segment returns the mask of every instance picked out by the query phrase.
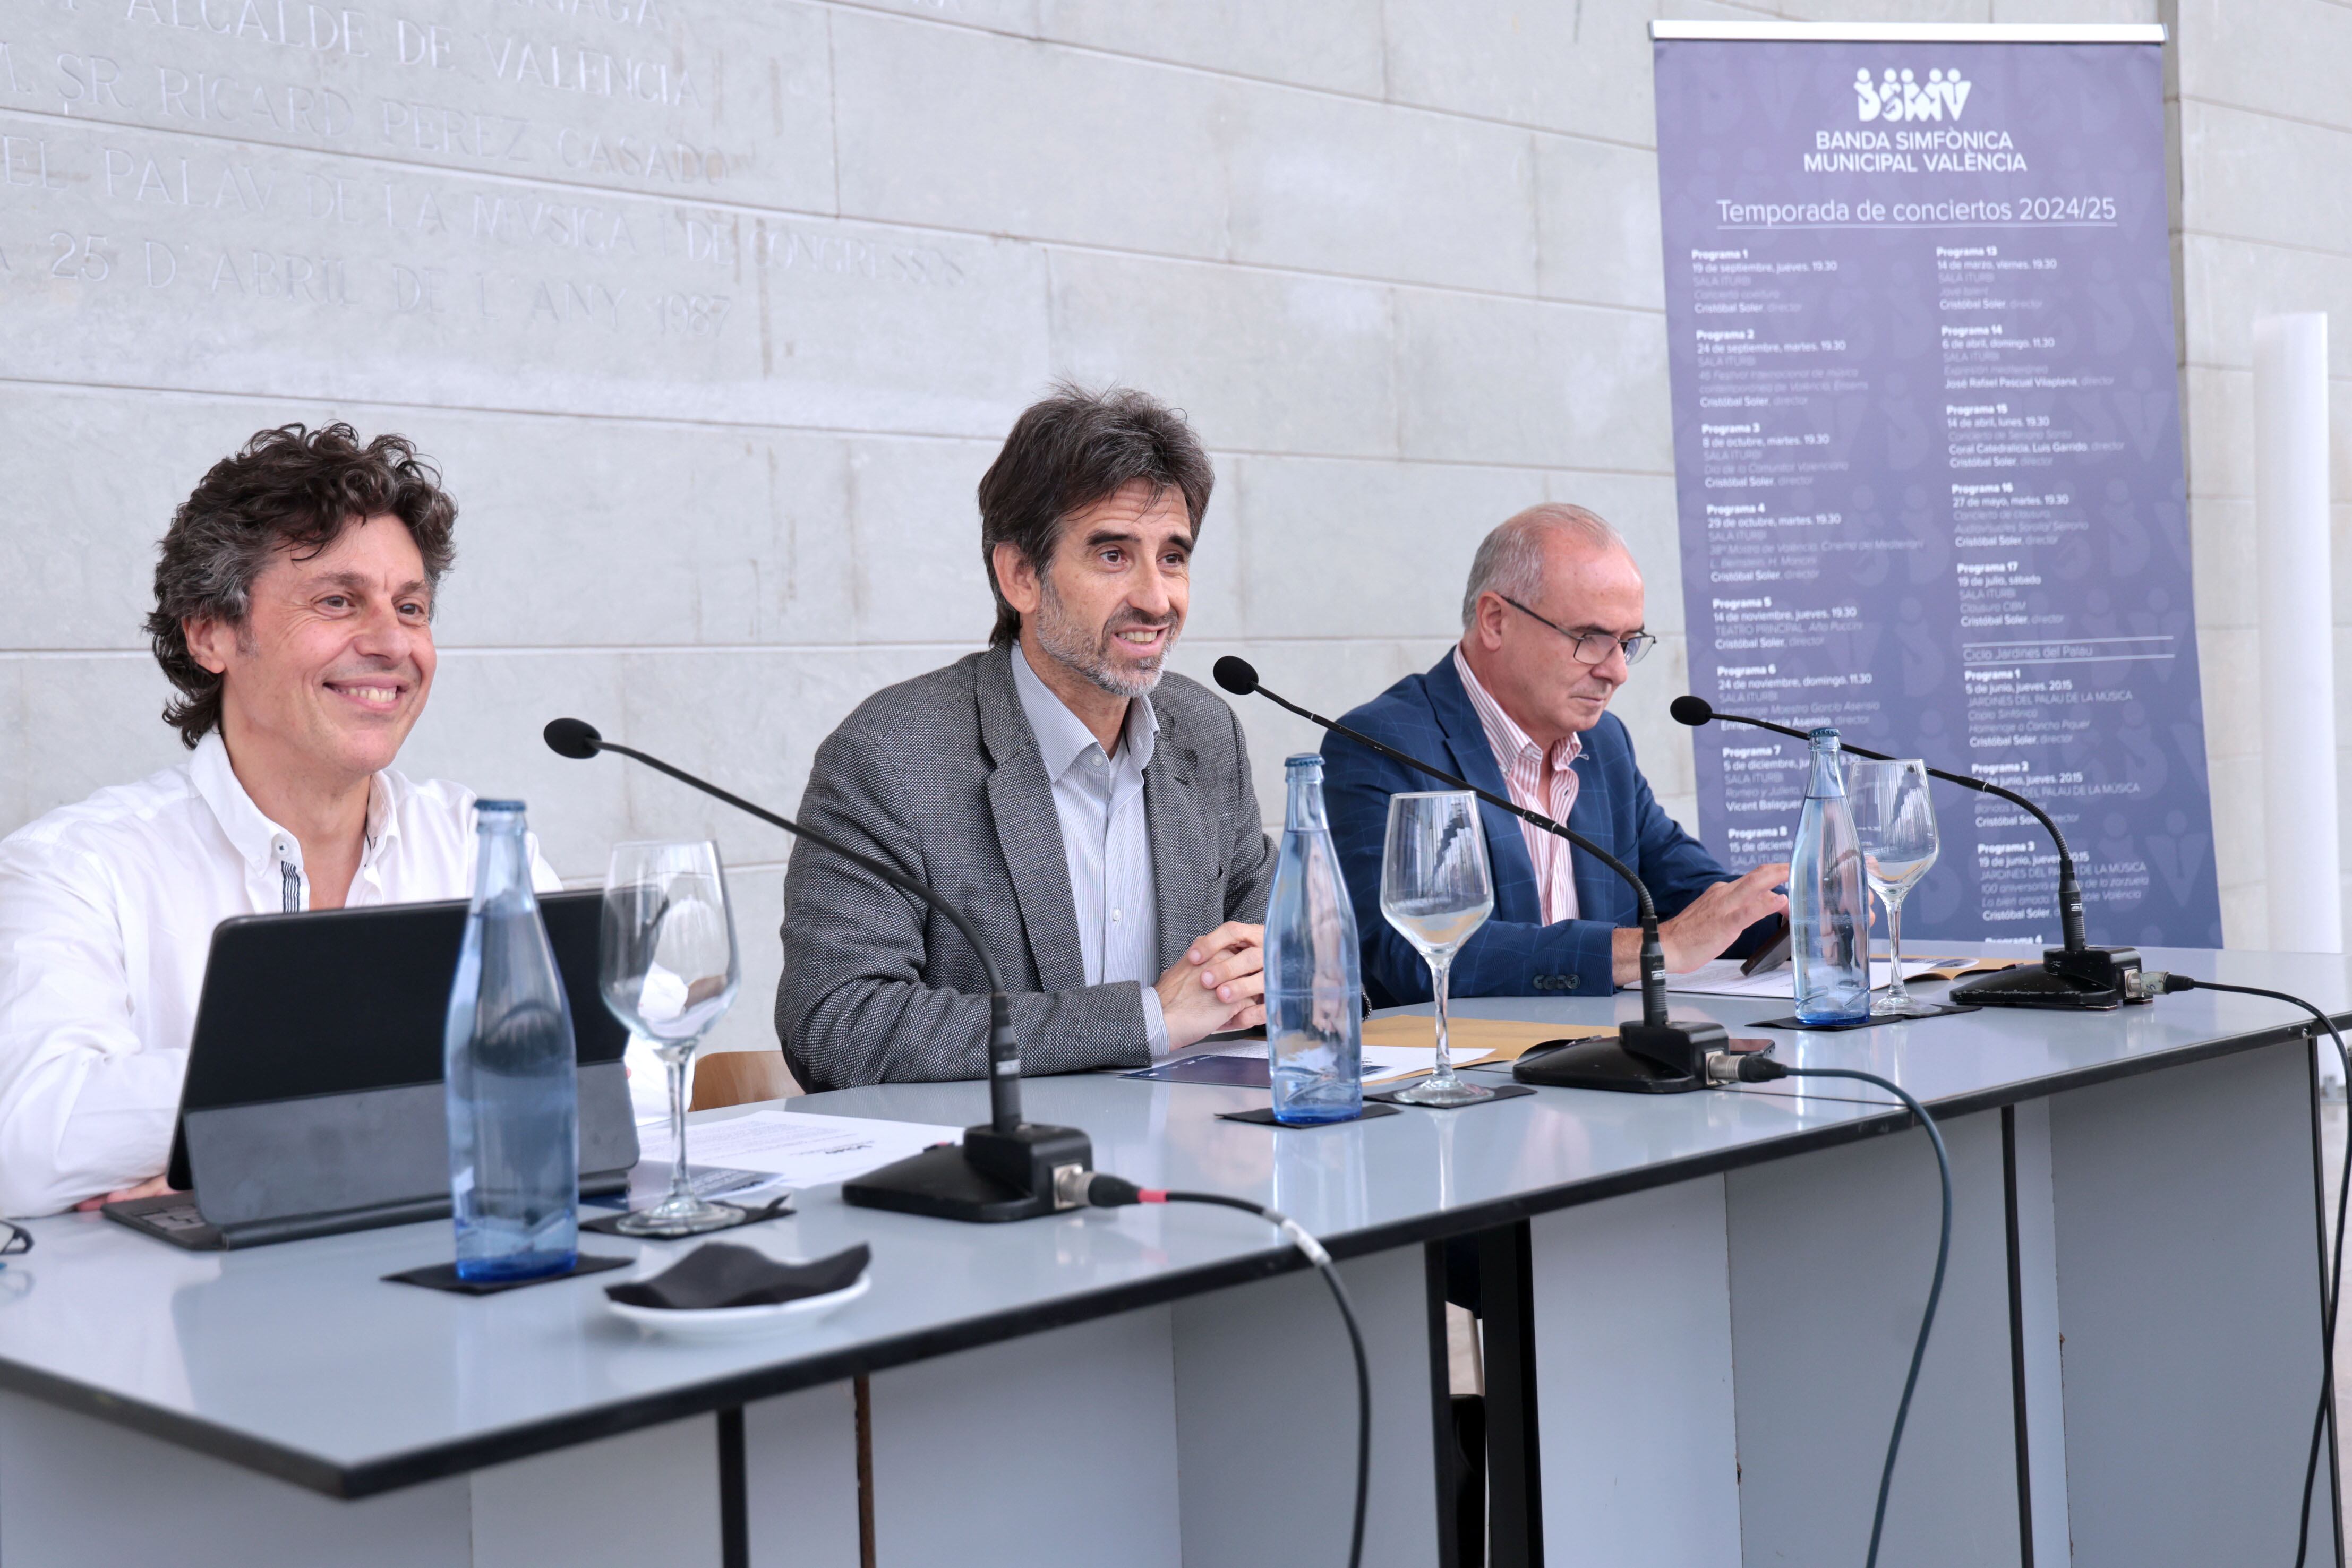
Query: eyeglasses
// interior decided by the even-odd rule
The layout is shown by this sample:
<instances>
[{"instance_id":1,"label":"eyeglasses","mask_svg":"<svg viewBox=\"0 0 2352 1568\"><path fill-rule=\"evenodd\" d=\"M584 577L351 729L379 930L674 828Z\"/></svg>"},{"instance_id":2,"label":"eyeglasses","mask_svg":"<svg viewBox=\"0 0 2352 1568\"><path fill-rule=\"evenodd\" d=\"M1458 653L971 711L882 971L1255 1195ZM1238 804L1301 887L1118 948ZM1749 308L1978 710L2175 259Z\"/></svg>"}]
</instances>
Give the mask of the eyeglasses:
<instances>
[{"instance_id":1,"label":"eyeglasses","mask_svg":"<svg viewBox=\"0 0 2352 1568\"><path fill-rule=\"evenodd\" d=\"M0 1220L0 1260L28 1252L34 1245L31 1233L10 1222ZM0 1262L0 1267L5 1267L5 1262Z\"/></svg>"},{"instance_id":2,"label":"eyeglasses","mask_svg":"<svg viewBox=\"0 0 2352 1568\"><path fill-rule=\"evenodd\" d=\"M1621 651L1628 666L1639 664L1659 639L1654 635L1641 631L1621 638L1605 632L1573 632L1539 614L1508 596L1497 594L1507 603L1570 641L1574 658L1585 665L1596 665L1605 662L1612 651Z\"/></svg>"}]
</instances>

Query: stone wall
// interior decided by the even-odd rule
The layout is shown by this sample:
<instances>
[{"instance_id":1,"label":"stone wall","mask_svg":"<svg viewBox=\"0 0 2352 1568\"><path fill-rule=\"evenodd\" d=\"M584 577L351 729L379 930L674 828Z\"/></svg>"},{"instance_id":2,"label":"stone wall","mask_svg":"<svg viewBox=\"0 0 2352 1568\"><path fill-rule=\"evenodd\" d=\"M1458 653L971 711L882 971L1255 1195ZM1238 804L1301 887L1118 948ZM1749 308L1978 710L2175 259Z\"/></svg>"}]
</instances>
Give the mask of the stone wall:
<instances>
[{"instance_id":1,"label":"stone wall","mask_svg":"<svg viewBox=\"0 0 2352 1568\"><path fill-rule=\"evenodd\" d=\"M2183 310L2183 385L2208 743L2225 936L2231 946L2296 948L2295 933L2271 931L2265 906L2260 680L2253 544L2252 322L2263 315L2322 309L2330 315L2335 574L2338 632L2352 619L2344 585L2352 584L2352 471L2346 455L2352 431L2352 205L2344 172L2352 157L2352 110L2341 92L2342 65L2352 58L2352 11L2329 0L2168 1L2162 16L2179 42L2171 53L2181 191L2176 245ZM2352 708L2336 716L2338 738L2352 741ZM2339 651L2338 704L2352 703Z\"/></svg>"},{"instance_id":2,"label":"stone wall","mask_svg":"<svg viewBox=\"0 0 2352 1568\"><path fill-rule=\"evenodd\" d=\"M443 596L439 686L403 766L523 798L566 879L593 884L614 840L712 832L733 865L747 958L744 996L716 1044L767 1044L783 848L776 837L640 770L560 762L536 738L544 718L568 712L782 807L797 800L814 745L863 694L978 646L990 622L971 492L1011 418L1056 376L1143 385L1189 410L1219 464L1180 670L1241 650L1289 695L1335 712L1438 656L1452 638L1469 550L1492 522L1539 498L1593 505L1633 538L1663 644L1618 702L1668 810L1693 819L1689 746L1664 711L1683 685L1646 24L1660 7L1622 0L1511 5L1461 0L924 0L743 5L738 0L17 0L0 19L0 830L177 755L139 631L155 537L204 466L262 425L338 417L415 437L462 502L459 564ZM2231 939L2259 940L2259 822L2250 833L2251 566L2242 559L2247 300L2262 289L2318 303L2350 286L2343 204L2324 192L2348 122L2305 35L2352 35L2352 13L2321 0L2180 6L2187 361L2204 651ZM1963 20L2155 20L2154 3L2019 5L1863 5L1870 16ZM1313 735L1260 704L1245 709L1264 801L1278 814L1280 758ZM1671 14L1762 17L1773 9L1684 4Z\"/></svg>"}]
</instances>

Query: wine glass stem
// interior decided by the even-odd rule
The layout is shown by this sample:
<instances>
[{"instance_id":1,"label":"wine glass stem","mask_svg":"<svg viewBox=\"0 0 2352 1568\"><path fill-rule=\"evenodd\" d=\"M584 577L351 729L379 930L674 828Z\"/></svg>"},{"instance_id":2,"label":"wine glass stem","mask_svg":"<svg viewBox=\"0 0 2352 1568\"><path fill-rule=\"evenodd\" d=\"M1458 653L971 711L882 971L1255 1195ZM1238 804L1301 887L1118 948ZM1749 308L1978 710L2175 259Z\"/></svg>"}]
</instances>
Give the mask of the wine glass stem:
<instances>
[{"instance_id":1,"label":"wine glass stem","mask_svg":"<svg viewBox=\"0 0 2352 1568\"><path fill-rule=\"evenodd\" d=\"M1449 998L1450 959L1431 958L1430 962L1434 1009L1434 1070L1429 1082L1433 1085L1452 1085L1455 1080L1450 1055L1449 1032Z\"/></svg>"},{"instance_id":2,"label":"wine glass stem","mask_svg":"<svg viewBox=\"0 0 2352 1568\"><path fill-rule=\"evenodd\" d=\"M671 1143L674 1154L667 1202L689 1201L692 1197L687 1157L687 1075L692 1054L691 1048L675 1052L666 1063L669 1094Z\"/></svg>"},{"instance_id":3,"label":"wine glass stem","mask_svg":"<svg viewBox=\"0 0 2352 1568\"><path fill-rule=\"evenodd\" d=\"M1889 921L1890 978L1886 993L1890 1002L1899 1005L1906 1003L1909 999L1903 971L1900 930L1903 893L1888 894L1884 900Z\"/></svg>"}]
</instances>

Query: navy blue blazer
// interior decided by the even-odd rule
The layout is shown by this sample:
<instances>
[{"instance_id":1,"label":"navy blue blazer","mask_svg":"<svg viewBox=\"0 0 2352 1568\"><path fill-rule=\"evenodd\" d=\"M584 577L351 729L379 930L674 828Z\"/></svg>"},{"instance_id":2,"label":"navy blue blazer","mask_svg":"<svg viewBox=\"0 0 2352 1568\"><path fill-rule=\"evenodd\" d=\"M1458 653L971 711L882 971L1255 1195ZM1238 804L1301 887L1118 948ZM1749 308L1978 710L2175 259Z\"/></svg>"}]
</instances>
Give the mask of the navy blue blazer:
<instances>
[{"instance_id":1,"label":"navy blue blazer","mask_svg":"<svg viewBox=\"0 0 2352 1568\"><path fill-rule=\"evenodd\" d=\"M1448 989L1455 997L1549 993L1607 995L1613 991L1612 931L1638 924L1638 903L1627 883L1589 854L1572 852L1580 918L1545 925L1533 866L1518 821L1482 801L1479 808L1496 890L1492 915L1455 957ZM1444 788L1435 781L1339 735L1327 734L1323 743L1328 814L1360 933L1363 981L1373 1006L1391 1006L1430 999L1429 972L1414 947L1382 917L1379 905L1389 800L1393 793ZM1660 809L1635 762L1633 747L1621 720L1606 713L1582 737L1579 792L1567 825L1624 862L1647 884L1662 920L1683 910L1707 886L1733 875ZM1507 799L1508 790L1450 652L1430 671L1405 678L1344 717L1346 725ZM1776 924L1769 920L1743 936L1738 951Z\"/></svg>"}]
</instances>

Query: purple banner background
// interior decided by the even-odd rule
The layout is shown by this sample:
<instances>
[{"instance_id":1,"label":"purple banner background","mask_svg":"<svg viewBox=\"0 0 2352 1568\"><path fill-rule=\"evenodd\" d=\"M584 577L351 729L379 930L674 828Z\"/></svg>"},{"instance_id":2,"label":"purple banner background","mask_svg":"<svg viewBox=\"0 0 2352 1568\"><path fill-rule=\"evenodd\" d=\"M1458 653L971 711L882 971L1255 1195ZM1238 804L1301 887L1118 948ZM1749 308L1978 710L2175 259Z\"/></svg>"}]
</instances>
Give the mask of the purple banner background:
<instances>
[{"instance_id":1,"label":"purple banner background","mask_svg":"<svg viewBox=\"0 0 2352 1568\"><path fill-rule=\"evenodd\" d=\"M2093 941L2214 946L2221 941L2201 715L2178 392L2159 45L1676 41L1655 44L1656 100L1677 490L1692 689L1724 709L1801 726L1834 724L1854 743L1999 781L2037 800L2060 822L2081 866ZM2057 940L2054 853L2042 831L2013 807L1937 785L1941 859L1906 903L1906 938ZM1715 725L1696 733L1702 834L1736 868L1787 858L1803 789L1803 743Z\"/></svg>"}]
</instances>

